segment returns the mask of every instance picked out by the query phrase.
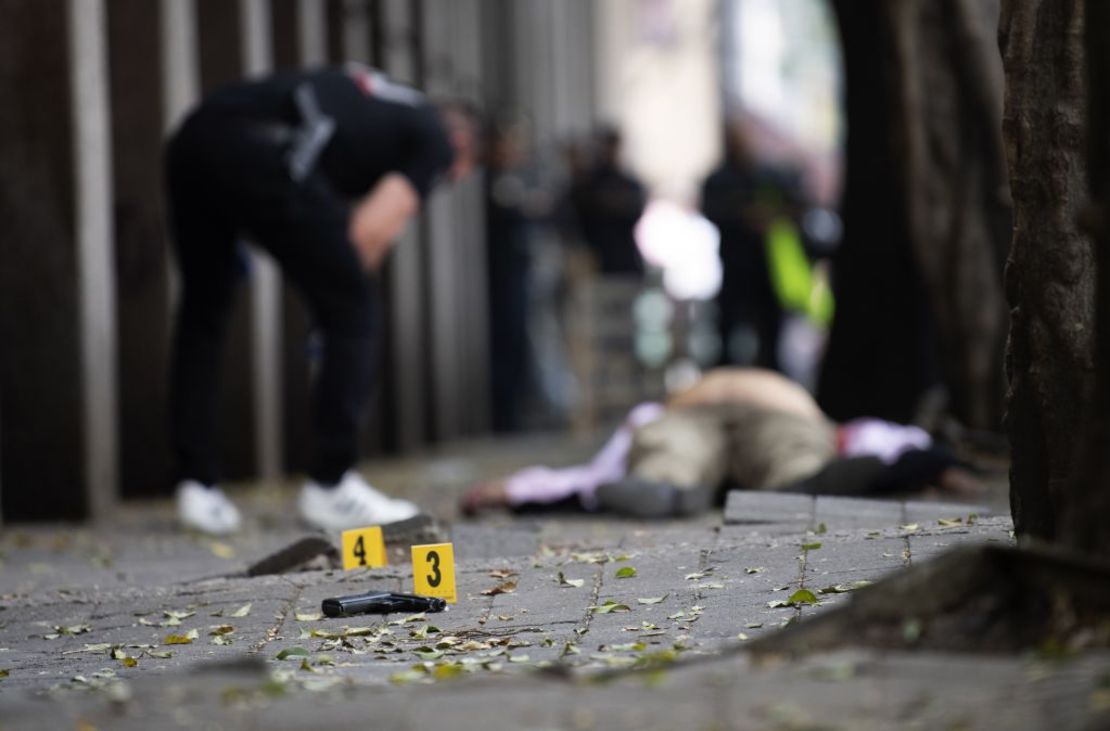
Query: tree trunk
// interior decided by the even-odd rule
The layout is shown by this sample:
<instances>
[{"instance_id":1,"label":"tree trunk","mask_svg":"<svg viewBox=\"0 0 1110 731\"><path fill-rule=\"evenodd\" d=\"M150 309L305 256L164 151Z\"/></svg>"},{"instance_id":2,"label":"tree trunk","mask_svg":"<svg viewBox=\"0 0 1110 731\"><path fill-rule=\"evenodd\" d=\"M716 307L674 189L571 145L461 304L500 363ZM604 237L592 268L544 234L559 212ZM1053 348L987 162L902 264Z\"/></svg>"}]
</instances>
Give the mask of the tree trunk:
<instances>
[{"instance_id":1,"label":"tree trunk","mask_svg":"<svg viewBox=\"0 0 1110 731\"><path fill-rule=\"evenodd\" d=\"M1014 236L1006 270L1006 293L1012 313L1006 364L1009 386L1006 425L1012 447L1011 504L1017 532L1046 539L1055 539L1065 490L1072 475L1083 407L1088 402L1094 370L1093 310L1095 278L1093 246L1079 228L1079 216L1087 198L1085 187L1084 75L1082 40L1083 18L1082 0L1004 0L999 35L1006 76L1004 124L1014 206Z\"/></svg>"},{"instance_id":2,"label":"tree trunk","mask_svg":"<svg viewBox=\"0 0 1110 731\"><path fill-rule=\"evenodd\" d=\"M955 415L971 426L996 429L1001 422L1006 308L1002 288L1002 270L1010 229L1009 199L1000 129L1002 77L993 34L998 14L997 2L976 0L838 0L834 3L841 28L847 80L847 175L844 207L845 243L836 263L838 310L823 375L821 401L835 418L869 413L902 420L912 417L919 396L942 374Z\"/></svg>"},{"instance_id":3,"label":"tree trunk","mask_svg":"<svg viewBox=\"0 0 1110 731\"><path fill-rule=\"evenodd\" d=\"M1001 426L1004 391L1003 361L1006 315L1002 279L1011 226L1007 173L1001 133L1003 68L997 50L998 2L990 0L895 0L881 3L893 45L894 88L892 92L894 149L910 239L936 325L941 369L955 415L970 426L994 430Z\"/></svg>"},{"instance_id":4,"label":"tree trunk","mask_svg":"<svg viewBox=\"0 0 1110 731\"><path fill-rule=\"evenodd\" d=\"M838 302L818 391L818 398L825 411L839 421L867 414L900 421L912 420L920 396L938 381L930 313L909 242L908 222L902 194L895 183L899 178L890 130L893 124L892 91L897 87L891 67L892 43L882 21L883 0L834 0L845 64L847 135L845 192L841 207L844 224L844 241L834 260L834 291Z\"/></svg>"},{"instance_id":5,"label":"tree trunk","mask_svg":"<svg viewBox=\"0 0 1110 731\"><path fill-rule=\"evenodd\" d=\"M1095 351L1096 372L1083 442L1083 453L1077 477L1069 483L1059 529L1061 541L1070 548L1110 559L1110 452L1107 448L1110 444L1110 225L1110 118L1107 105L1110 100L1107 83L1110 78L1110 4L1102 0L1087 0L1085 6L1086 18L1085 43L1087 88L1088 174L1090 199L1093 203L1084 219L1095 238L1095 255L1097 263L1095 315L1096 340Z\"/></svg>"}]
</instances>

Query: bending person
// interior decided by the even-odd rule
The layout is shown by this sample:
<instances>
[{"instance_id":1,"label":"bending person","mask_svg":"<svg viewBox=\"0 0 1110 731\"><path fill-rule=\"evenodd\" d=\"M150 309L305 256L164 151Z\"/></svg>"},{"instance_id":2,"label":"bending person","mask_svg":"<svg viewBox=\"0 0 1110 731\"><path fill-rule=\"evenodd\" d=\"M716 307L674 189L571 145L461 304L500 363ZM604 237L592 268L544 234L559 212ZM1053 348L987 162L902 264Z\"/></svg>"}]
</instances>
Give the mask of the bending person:
<instances>
[{"instance_id":1,"label":"bending person","mask_svg":"<svg viewBox=\"0 0 1110 731\"><path fill-rule=\"evenodd\" d=\"M176 461L177 503L181 523L214 534L236 531L241 520L237 509L219 489L217 389L220 363L235 294L245 270L239 236L244 235L271 254L305 300L323 337L323 359L313 392L313 450L309 476L299 498L300 515L311 525L334 530L404 519L416 513L415 505L376 492L353 468L357 455L357 436L373 370L375 273L392 245L437 182L462 177L473 165L478 122L461 107L434 107L420 94L366 67L350 66L279 75L235 84L210 95L188 117L167 144L166 165L172 235L182 285L173 352L170 392L171 441Z\"/></svg>"}]
</instances>

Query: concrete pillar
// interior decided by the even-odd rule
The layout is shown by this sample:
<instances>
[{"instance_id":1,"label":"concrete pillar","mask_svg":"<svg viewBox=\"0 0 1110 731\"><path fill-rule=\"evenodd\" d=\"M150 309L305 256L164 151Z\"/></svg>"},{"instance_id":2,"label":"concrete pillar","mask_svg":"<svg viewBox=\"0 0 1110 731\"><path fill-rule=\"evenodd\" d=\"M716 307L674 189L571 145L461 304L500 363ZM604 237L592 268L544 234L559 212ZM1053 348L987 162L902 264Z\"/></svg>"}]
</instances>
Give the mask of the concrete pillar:
<instances>
[{"instance_id":1,"label":"concrete pillar","mask_svg":"<svg viewBox=\"0 0 1110 731\"><path fill-rule=\"evenodd\" d=\"M372 64L371 47L371 10L369 0L342 0L343 15L342 34L342 44L344 59L368 64Z\"/></svg>"},{"instance_id":2,"label":"concrete pillar","mask_svg":"<svg viewBox=\"0 0 1110 731\"><path fill-rule=\"evenodd\" d=\"M113 221L111 149L105 14L103 0L69 0L70 79L74 113L72 145L75 153L77 266L80 316L85 477L91 518L104 518L117 498L118 472L115 288L113 265Z\"/></svg>"},{"instance_id":3,"label":"concrete pillar","mask_svg":"<svg viewBox=\"0 0 1110 731\"><path fill-rule=\"evenodd\" d=\"M311 457L311 407L310 400L311 366L315 361L310 331L311 319L299 292L287 279L283 285L281 304L282 347L283 469L286 473L303 473L308 469ZM273 0L274 60L277 68L288 69L318 66L328 62L327 0Z\"/></svg>"},{"instance_id":4,"label":"concrete pillar","mask_svg":"<svg viewBox=\"0 0 1110 731\"><path fill-rule=\"evenodd\" d=\"M6 520L81 519L87 515L86 468L83 445L81 347L74 220L73 99L69 82L71 48L66 36L69 23L67 3L36 0L9 0L0 4L0 98L7 100L0 122L0 272L0 402L6 427L0 435L3 512Z\"/></svg>"},{"instance_id":5,"label":"concrete pillar","mask_svg":"<svg viewBox=\"0 0 1110 731\"><path fill-rule=\"evenodd\" d=\"M253 273L251 291L252 346L253 402L255 421L255 445L258 477L276 478L282 473L282 399L280 306L281 276L276 264L269 255L257 248L252 248ZM242 46L244 76L249 77L263 76L273 69L273 54L270 0L239 0L243 35Z\"/></svg>"},{"instance_id":6,"label":"concrete pillar","mask_svg":"<svg viewBox=\"0 0 1110 731\"><path fill-rule=\"evenodd\" d=\"M387 271L391 325L390 353L391 391L395 447L402 451L409 450L424 442L426 431L425 412L427 408L426 394L427 364L426 316L424 295L427 283L424 277L425 257L420 245L423 239L423 223L414 220L397 243L391 255ZM417 85L419 65L414 40L418 31L414 26L412 0L382 0L381 33L384 43L381 53L385 69L396 81Z\"/></svg>"},{"instance_id":7,"label":"concrete pillar","mask_svg":"<svg viewBox=\"0 0 1110 731\"><path fill-rule=\"evenodd\" d=\"M298 0L298 45L302 66L318 66L326 63L328 58L326 0Z\"/></svg>"},{"instance_id":8,"label":"concrete pillar","mask_svg":"<svg viewBox=\"0 0 1110 731\"><path fill-rule=\"evenodd\" d=\"M197 12L194 0L160 0L161 38L161 60L163 72L162 97L164 128L168 131L174 129L185 114L197 100L200 86L199 80Z\"/></svg>"},{"instance_id":9,"label":"concrete pillar","mask_svg":"<svg viewBox=\"0 0 1110 731\"><path fill-rule=\"evenodd\" d=\"M229 479L252 478L258 474L258 453L255 435L254 381L253 375L251 298L239 292L226 341L221 384L220 439L223 474ZM226 84L241 79L244 73L244 29L240 3L226 0L195 0L197 13L199 76L202 93L206 93Z\"/></svg>"},{"instance_id":10,"label":"concrete pillar","mask_svg":"<svg viewBox=\"0 0 1110 731\"><path fill-rule=\"evenodd\" d=\"M432 431L436 439L448 439L480 430L488 421L488 361L484 231L480 217L483 209L482 186L478 175L467 180L436 191L427 202L425 218L427 225L427 296L430 319L429 371L432 401ZM427 74L423 86L431 96L453 97L477 90L481 66L480 12L476 0L426 0L422 26Z\"/></svg>"},{"instance_id":11,"label":"concrete pillar","mask_svg":"<svg viewBox=\"0 0 1110 731\"><path fill-rule=\"evenodd\" d=\"M173 7L144 0L114 0L106 5L108 28L108 56L110 76L113 183L110 190L115 218L113 262L117 297L120 487L123 497L165 495L170 468L167 432L167 381L170 321L170 281L164 220L162 158L165 113L173 113L167 103L167 75L163 72L160 29L166 28L160 13ZM172 4L181 9L186 4L179 0ZM184 70L179 65L171 68L176 74Z\"/></svg>"}]
</instances>

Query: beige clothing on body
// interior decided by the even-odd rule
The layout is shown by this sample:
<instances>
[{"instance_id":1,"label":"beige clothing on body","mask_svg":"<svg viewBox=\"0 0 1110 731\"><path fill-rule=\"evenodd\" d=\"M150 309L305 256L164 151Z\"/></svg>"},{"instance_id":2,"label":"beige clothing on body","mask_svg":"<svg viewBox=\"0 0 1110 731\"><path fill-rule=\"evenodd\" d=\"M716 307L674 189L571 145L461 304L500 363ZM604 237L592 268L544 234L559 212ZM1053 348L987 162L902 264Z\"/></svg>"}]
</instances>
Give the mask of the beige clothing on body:
<instances>
[{"instance_id":1,"label":"beige clothing on body","mask_svg":"<svg viewBox=\"0 0 1110 731\"><path fill-rule=\"evenodd\" d=\"M628 462L629 474L640 479L667 483L682 487L717 487L728 477L747 489L779 489L810 476L824 467L836 454L835 427L804 389L775 372L748 368L729 368L709 372L696 386L672 399L664 416L636 430Z\"/></svg>"}]
</instances>

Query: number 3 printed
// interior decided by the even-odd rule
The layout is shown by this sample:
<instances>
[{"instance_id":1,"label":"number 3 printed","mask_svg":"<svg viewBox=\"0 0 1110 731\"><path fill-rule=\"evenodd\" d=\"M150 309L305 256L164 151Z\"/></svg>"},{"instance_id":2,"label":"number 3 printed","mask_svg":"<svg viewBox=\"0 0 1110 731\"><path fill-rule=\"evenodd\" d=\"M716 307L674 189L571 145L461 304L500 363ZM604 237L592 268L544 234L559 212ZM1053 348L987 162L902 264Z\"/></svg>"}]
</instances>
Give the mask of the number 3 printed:
<instances>
[{"instance_id":1,"label":"number 3 printed","mask_svg":"<svg viewBox=\"0 0 1110 731\"><path fill-rule=\"evenodd\" d=\"M442 579L442 575L439 567L440 563L440 557L437 551L429 551L426 558L431 566L432 573L427 576L428 583L431 587L435 588L439 586Z\"/></svg>"}]
</instances>

